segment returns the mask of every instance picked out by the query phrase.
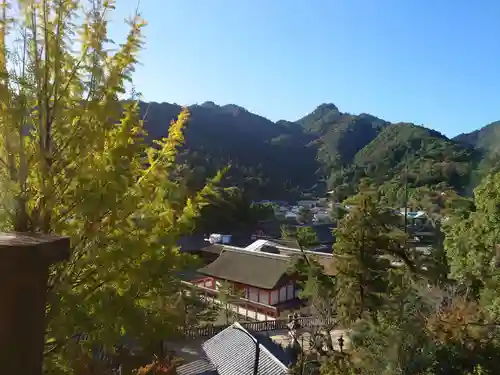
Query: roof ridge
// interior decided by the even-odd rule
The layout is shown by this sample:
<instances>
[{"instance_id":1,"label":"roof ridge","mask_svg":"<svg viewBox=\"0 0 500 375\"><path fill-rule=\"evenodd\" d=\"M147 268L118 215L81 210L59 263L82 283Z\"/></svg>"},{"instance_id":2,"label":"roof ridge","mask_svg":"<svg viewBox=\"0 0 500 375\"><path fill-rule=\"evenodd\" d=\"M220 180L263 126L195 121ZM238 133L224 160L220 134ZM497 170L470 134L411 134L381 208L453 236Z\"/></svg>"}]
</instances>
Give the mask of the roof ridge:
<instances>
[{"instance_id":1,"label":"roof ridge","mask_svg":"<svg viewBox=\"0 0 500 375\"><path fill-rule=\"evenodd\" d=\"M252 251L241 248L229 247L223 246L223 248L221 254L226 251L239 253L264 257L283 260L291 258L290 257L290 256L282 254L276 254L268 253L260 251Z\"/></svg>"},{"instance_id":2,"label":"roof ridge","mask_svg":"<svg viewBox=\"0 0 500 375\"><path fill-rule=\"evenodd\" d=\"M276 248L281 249L282 249L297 253L305 253L310 255L325 256L323 257L333 258L333 254L318 252L319 251L304 250L296 249L284 246L275 246Z\"/></svg>"},{"instance_id":3,"label":"roof ridge","mask_svg":"<svg viewBox=\"0 0 500 375\"><path fill-rule=\"evenodd\" d=\"M250 332L245 328L238 322L235 322L230 326L225 329L236 327L237 327L238 330L242 330L252 337L254 342L258 343L259 345L260 350L264 350L270 357L274 361L285 370L287 371L290 369L282 362L264 345Z\"/></svg>"},{"instance_id":4,"label":"roof ridge","mask_svg":"<svg viewBox=\"0 0 500 375\"><path fill-rule=\"evenodd\" d=\"M276 254L272 253L264 252L260 250L256 250L254 251L230 245L221 245L222 249L221 253L225 251L238 252L238 253L249 254L266 257L277 259L290 258L290 255L284 254ZM309 250L304 250L296 249L284 246L276 245L278 246L273 246L278 249L282 249L293 253L300 254L304 253L310 255L327 258L334 258L334 254L318 252ZM272 243L272 240L267 241Z\"/></svg>"}]
</instances>

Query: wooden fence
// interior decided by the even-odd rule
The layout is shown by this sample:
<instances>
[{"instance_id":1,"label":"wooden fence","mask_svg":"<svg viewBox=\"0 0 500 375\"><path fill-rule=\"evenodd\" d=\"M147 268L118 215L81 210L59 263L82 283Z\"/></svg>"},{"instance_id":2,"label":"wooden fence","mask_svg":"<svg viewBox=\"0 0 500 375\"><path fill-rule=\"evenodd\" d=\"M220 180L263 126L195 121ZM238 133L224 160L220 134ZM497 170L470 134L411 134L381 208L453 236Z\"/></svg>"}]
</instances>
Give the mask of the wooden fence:
<instances>
[{"instance_id":1,"label":"wooden fence","mask_svg":"<svg viewBox=\"0 0 500 375\"><path fill-rule=\"evenodd\" d=\"M278 319L274 320L251 322L239 322L240 325L249 331L258 332L281 330L287 330L289 321L288 319ZM185 336L192 338L203 337L208 338L214 336L230 326L230 324L226 325L193 328L185 330ZM333 323L329 318L327 321L314 317L299 317L297 320L301 327L306 328L312 328Z\"/></svg>"}]
</instances>

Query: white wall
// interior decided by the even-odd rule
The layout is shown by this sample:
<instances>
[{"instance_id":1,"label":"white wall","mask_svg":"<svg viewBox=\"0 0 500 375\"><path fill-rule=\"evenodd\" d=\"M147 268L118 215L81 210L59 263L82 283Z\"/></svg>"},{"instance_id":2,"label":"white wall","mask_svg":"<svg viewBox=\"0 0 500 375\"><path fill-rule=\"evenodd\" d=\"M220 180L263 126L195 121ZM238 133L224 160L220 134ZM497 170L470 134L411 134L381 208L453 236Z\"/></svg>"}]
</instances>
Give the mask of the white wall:
<instances>
[{"instance_id":1,"label":"white wall","mask_svg":"<svg viewBox=\"0 0 500 375\"><path fill-rule=\"evenodd\" d=\"M273 290L271 293L271 304L277 304L279 301L279 291L277 290Z\"/></svg>"},{"instance_id":2,"label":"white wall","mask_svg":"<svg viewBox=\"0 0 500 375\"><path fill-rule=\"evenodd\" d=\"M287 287L287 293L288 299L293 299L294 297L294 285L292 284L288 284Z\"/></svg>"},{"instance_id":3,"label":"white wall","mask_svg":"<svg viewBox=\"0 0 500 375\"><path fill-rule=\"evenodd\" d=\"M258 302L258 289L251 287L249 289L249 295L248 299L252 301Z\"/></svg>"},{"instance_id":4,"label":"white wall","mask_svg":"<svg viewBox=\"0 0 500 375\"><path fill-rule=\"evenodd\" d=\"M260 290L259 293L259 301L260 303L269 304L269 292L264 290Z\"/></svg>"},{"instance_id":5,"label":"white wall","mask_svg":"<svg viewBox=\"0 0 500 375\"><path fill-rule=\"evenodd\" d=\"M284 286L280 288L279 293L279 301L282 302L286 301L286 286Z\"/></svg>"}]
</instances>

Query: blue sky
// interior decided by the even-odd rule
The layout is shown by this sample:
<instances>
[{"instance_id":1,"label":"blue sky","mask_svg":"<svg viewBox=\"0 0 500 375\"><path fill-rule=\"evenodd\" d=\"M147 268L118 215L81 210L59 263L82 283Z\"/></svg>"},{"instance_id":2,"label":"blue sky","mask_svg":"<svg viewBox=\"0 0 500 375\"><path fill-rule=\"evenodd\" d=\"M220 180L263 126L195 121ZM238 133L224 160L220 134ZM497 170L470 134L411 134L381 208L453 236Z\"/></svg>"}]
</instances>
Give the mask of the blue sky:
<instances>
[{"instance_id":1,"label":"blue sky","mask_svg":"<svg viewBox=\"0 0 500 375\"><path fill-rule=\"evenodd\" d=\"M194 104L210 100L220 104L234 103L273 120L283 119L295 120L310 112L322 102L333 102L344 112L358 113L367 112L393 122L405 121L432 127L449 136L473 130L500 119L500 1L426 0L142 0L140 6L143 17L149 22L146 30L147 44L141 55L141 64L134 77L136 87L148 101ZM112 37L118 42L127 30L119 21L136 9L137 0L118 0L118 8L113 17Z\"/></svg>"}]
</instances>

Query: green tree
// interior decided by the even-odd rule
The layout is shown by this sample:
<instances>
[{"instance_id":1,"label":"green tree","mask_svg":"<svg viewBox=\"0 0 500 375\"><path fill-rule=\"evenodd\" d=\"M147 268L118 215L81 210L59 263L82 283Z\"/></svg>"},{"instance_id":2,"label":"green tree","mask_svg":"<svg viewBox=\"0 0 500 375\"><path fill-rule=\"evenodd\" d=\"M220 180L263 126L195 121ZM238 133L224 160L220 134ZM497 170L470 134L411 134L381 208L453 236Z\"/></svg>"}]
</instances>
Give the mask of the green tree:
<instances>
[{"instance_id":1,"label":"green tree","mask_svg":"<svg viewBox=\"0 0 500 375\"><path fill-rule=\"evenodd\" d=\"M468 217L458 216L450 219L444 229L446 234L445 245L447 256L451 271L450 276L472 292L477 292L484 286L483 292L488 294L488 298L494 298L490 301L490 306L494 307L496 314L500 313L500 309L494 306L500 306L500 302L495 291L500 282L497 267L500 256L499 246L500 242L500 236L497 223L500 219L500 173L488 175L475 190L475 202L476 211L471 213Z\"/></svg>"},{"instance_id":2,"label":"green tree","mask_svg":"<svg viewBox=\"0 0 500 375\"><path fill-rule=\"evenodd\" d=\"M318 242L317 235L313 228L309 227L297 227L294 237L296 238L297 243L301 249L306 249L317 244Z\"/></svg>"},{"instance_id":3,"label":"green tree","mask_svg":"<svg viewBox=\"0 0 500 375\"><path fill-rule=\"evenodd\" d=\"M332 208L330 216L337 224L343 219L348 212L348 210L344 207L337 204L334 204L334 207Z\"/></svg>"},{"instance_id":4,"label":"green tree","mask_svg":"<svg viewBox=\"0 0 500 375\"><path fill-rule=\"evenodd\" d=\"M291 227L283 226L281 228L281 234L282 238L290 240L294 240L302 251L312 247L313 246L318 244L318 240L317 235L313 228L309 226L295 226Z\"/></svg>"},{"instance_id":5,"label":"green tree","mask_svg":"<svg viewBox=\"0 0 500 375\"><path fill-rule=\"evenodd\" d=\"M304 207L300 207L299 211L297 215L297 221L300 223L304 224L312 222L313 220L314 215L311 209Z\"/></svg>"},{"instance_id":6,"label":"green tree","mask_svg":"<svg viewBox=\"0 0 500 375\"><path fill-rule=\"evenodd\" d=\"M426 369L434 363L434 345L425 327L425 318L435 308L432 304L427 302L421 295L422 286L425 290L425 283L414 283L409 272L400 272L396 277L391 277L391 289L386 308L378 312L376 321L369 319L358 320L352 327L350 355L363 375L373 374L402 375L419 375L425 373Z\"/></svg>"},{"instance_id":7,"label":"green tree","mask_svg":"<svg viewBox=\"0 0 500 375\"><path fill-rule=\"evenodd\" d=\"M187 329L203 325L207 323L210 323L216 320L220 312L219 306L215 304L206 301L203 297L203 292L198 291L195 287L188 290L178 290L178 306L181 308L179 312L183 319L181 323L183 328Z\"/></svg>"},{"instance_id":8,"label":"green tree","mask_svg":"<svg viewBox=\"0 0 500 375\"><path fill-rule=\"evenodd\" d=\"M335 229L336 242L334 246L338 273L336 279L338 308L344 322L353 321L364 316L367 311L374 318L378 309L384 305L388 284L388 275L391 271L391 261L402 261L413 269L413 263L406 253L405 244L406 235L398 228L400 218L391 211L383 209L379 203L379 198L375 190L367 185L361 185L360 193L345 203L351 206L351 210L340 223L339 228Z\"/></svg>"},{"instance_id":9,"label":"green tree","mask_svg":"<svg viewBox=\"0 0 500 375\"><path fill-rule=\"evenodd\" d=\"M446 258L450 267L450 278L456 283L457 294L447 298L447 303L430 319L432 331L445 349L444 353L449 357L450 353L455 357L454 366L470 371L474 370L469 358L474 357L474 363L480 364L484 373L496 373L498 364L494 359L499 357L495 353L500 350L498 328L500 321L500 301L498 293L500 278L498 271L500 237L497 224L500 219L500 173L494 173L487 176L475 190L474 203L475 211L466 213L458 207L456 216L452 214L444 226Z\"/></svg>"},{"instance_id":10,"label":"green tree","mask_svg":"<svg viewBox=\"0 0 500 375\"><path fill-rule=\"evenodd\" d=\"M196 221L196 229L204 233L232 233L240 231L251 231L256 229L260 222L274 218L274 210L272 205L251 202L242 190L235 187L229 188L219 188L219 194L211 199L210 204L203 208L200 216Z\"/></svg>"},{"instance_id":11,"label":"green tree","mask_svg":"<svg viewBox=\"0 0 500 375\"><path fill-rule=\"evenodd\" d=\"M240 297L244 297L243 292L237 289L234 285L229 282L222 282L219 289L220 293L218 298L221 305L225 320L225 324L231 324L237 319L238 315L236 311L232 308L240 302Z\"/></svg>"},{"instance_id":12,"label":"green tree","mask_svg":"<svg viewBox=\"0 0 500 375\"><path fill-rule=\"evenodd\" d=\"M4 229L25 232L54 233L71 237L72 256L69 261L53 268L50 274L47 305L46 370L55 373L70 372L81 350L88 352L98 342L110 348L126 336L146 345L176 333L184 318L178 295L181 286L176 276L192 259L177 252L176 242L181 235L192 228L193 220L200 212L220 175L191 197L187 195L177 177L177 149L184 141L183 130L190 116L185 109L170 126L168 136L152 145L145 143L145 132L135 95L123 102L143 42L142 31L145 23L137 13L128 23L130 31L122 44L112 51L107 30L107 18L114 8L114 1L96 1L59 0L19 1L13 2L2 1L0 16L0 200ZM81 333L87 333L90 340L77 344L72 338ZM13 46L7 49L7 40Z\"/></svg>"}]
</instances>

